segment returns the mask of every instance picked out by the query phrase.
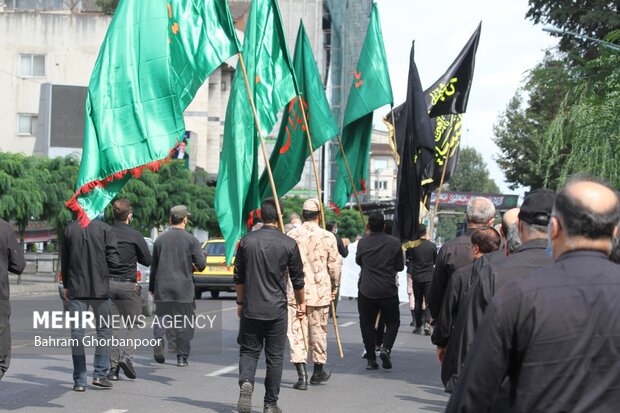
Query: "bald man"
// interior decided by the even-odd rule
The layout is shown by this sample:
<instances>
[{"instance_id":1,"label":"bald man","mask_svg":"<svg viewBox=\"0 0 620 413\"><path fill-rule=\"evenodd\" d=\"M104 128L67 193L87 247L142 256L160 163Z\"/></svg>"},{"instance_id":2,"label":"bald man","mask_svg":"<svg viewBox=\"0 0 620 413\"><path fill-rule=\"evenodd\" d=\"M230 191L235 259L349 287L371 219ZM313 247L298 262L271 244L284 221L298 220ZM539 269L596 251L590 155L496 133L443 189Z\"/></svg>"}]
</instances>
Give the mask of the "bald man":
<instances>
[{"instance_id":1,"label":"bald man","mask_svg":"<svg viewBox=\"0 0 620 413\"><path fill-rule=\"evenodd\" d=\"M507 410L532 412L589 411L612 412L620 406L620 358L617 351L620 346L620 266L608 260L620 215L620 205L616 193L605 183L595 178L582 177L569 181L557 195L549 221L549 235L554 263L548 266L517 278L497 292L487 308L446 412L487 411L491 408L503 381L508 378L509 396Z\"/></svg>"}]
</instances>

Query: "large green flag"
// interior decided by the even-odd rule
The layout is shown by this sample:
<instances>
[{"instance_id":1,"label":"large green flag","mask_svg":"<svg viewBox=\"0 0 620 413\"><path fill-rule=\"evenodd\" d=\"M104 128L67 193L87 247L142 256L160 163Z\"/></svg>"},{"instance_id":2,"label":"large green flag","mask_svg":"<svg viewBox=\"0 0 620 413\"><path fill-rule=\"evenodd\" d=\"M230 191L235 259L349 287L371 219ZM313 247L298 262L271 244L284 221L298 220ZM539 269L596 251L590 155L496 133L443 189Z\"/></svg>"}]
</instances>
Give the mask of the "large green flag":
<instances>
[{"instance_id":1,"label":"large green flag","mask_svg":"<svg viewBox=\"0 0 620 413\"><path fill-rule=\"evenodd\" d=\"M353 178L354 185L357 192L365 192L368 175L368 165L372 127L373 111L382 106L393 103L393 98L377 5L374 3L366 35L354 75L353 83L349 93L343 124L342 139L342 144ZM353 190L342 155L339 151L336 158L339 166L339 173L332 198L332 202L338 207L342 207L348 202Z\"/></svg>"},{"instance_id":2,"label":"large green flag","mask_svg":"<svg viewBox=\"0 0 620 413\"><path fill-rule=\"evenodd\" d=\"M215 199L215 206L220 228L226 242L227 261L230 265L238 241L245 232L248 214L260 206L260 197L258 183L258 139L250 101L247 91L241 64L237 64L227 108L224 130L224 138L220 161ZM266 137L276 123L277 115L292 98L298 94L284 35L280 13L276 0L253 0L245 31L243 58L249 81L249 88L257 110L262 135Z\"/></svg>"},{"instance_id":3,"label":"large green flag","mask_svg":"<svg viewBox=\"0 0 620 413\"><path fill-rule=\"evenodd\" d=\"M307 117L312 141L312 145L315 150L323 145L338 133L338 128L328 103L320 76L303 23L301 22L298 30L293 65L301 97L295 97L289 102L282 118L278 137L270 158L270 163L273 174L278 196L282 196L292 189L301 179L306 160L310 154L301 105L303 105ZM261 200L270 197L272 193L266 171L264 171L259 182Z\"/></svg>"},{"instance_id":4,"label":"large green flag","mask_svg":"<svg viewBox=\"0 0 620 413\"><path fill-rule=\"evenodd\" d=\"M86 115L82 159L76 192L66 206L77 212L81 223L85 226L102 211L132 175L139 176L145 167L156 170L183 137L185 130L183 113L208 75L240 49L227 5L225 0L148 0L122 0L119 4L102 45L91 77L86 100Z\"/></svg>"}]
</instances>

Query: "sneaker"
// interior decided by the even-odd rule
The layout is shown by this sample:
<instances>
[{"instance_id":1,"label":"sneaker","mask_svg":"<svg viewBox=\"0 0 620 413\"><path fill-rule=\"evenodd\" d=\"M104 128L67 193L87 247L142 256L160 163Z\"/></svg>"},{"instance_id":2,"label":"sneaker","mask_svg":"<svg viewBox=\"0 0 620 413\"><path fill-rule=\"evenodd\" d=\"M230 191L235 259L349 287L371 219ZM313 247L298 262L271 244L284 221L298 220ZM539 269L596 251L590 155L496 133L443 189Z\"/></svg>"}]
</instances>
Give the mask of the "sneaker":
<instances>
[{"instance_id":1,"label":"sneaker","mask_svg":"<svg viewBox=\"0 0 620 413\"><path fill-rule=\"evenodd\" d=\"M429 323L425 323L424 326L424 333L426 336L430 336L432 333L432 328Z\"/></svg>"},{"instance_id":2,"label":"sneaker","mask_svg":"<svg viewBox=\"0 0 620 413\"><path fill-rule=\"evenodd\" d=\"M156 344L154 347L154 358L156 362L161 364L165 362L165 356L163 350L163 345L161 344Z\"/></svg>"},{"instance_id":3,"label":"sneaker","mask_svg":"<svg viewBox=\"0 0 620 413\"><path fill-rule=\"evenodd\" d=\"M263 413L282 413L282 410L276 405L278 404L274 404L270 405L265 405L264 408Z\"/></svg>"},{"instance_id":4,"label":"sneaker","mask_svg":"<svg viewBox=\"0 0 620 413\"><path fill-rule=\"evenodd\" d=\"M382 361L382 367L385 369L391 369L392 367L391 359L390 354L390 350L386 349L383 349L380 354L380 357Z\"/></svg>"},{"instance_id":5,"label":"sneaker","mask_svg":"<svg viewBox=\"0 0 620 413\"><path fill-rule=\"evenodd\" d=\"M118 381L119 379L119 375L118 377L119 371L119 367L117 366L113 368L111 368L106 377L107 377L108 380L113 381Z\"/></svg>"},{"instance_id":6,"label":"sneaker","mask_svg":"<svg viewBox=\"0 0 620 413\"><path fill-rule=\"evenodd\" d=\"M120 361L118 366L116 370L118 376L118 367L120 367L127 378L132 379L136 379L136 373L132 363L130 359L126 357L126 359Z\"/></svg>"},{"instance_id":7,"label":"sneaker","mask_svg":"<svg viewBox=\"0 0 620 413\"><path fill-rule=\"evenodd\" d=\"M252 404L251 400L253 391L253 387L252 382L246 381L242 383L240 390L240 394L238 402L237 409L239 413L251 413L252 408Z\"/></svg>"},{"instance_id":8,"label":"sneaker","mask_svg":"<svg viewBox=\"0 0 620 413\"><path fill-rule=\"evenodd\" d=\"M94 378L92 382L92 385L103 389L110 389L114 386L113 385L107 378Z\"/></svg>"},{"instance_id":9,"label":"sneaker","mask_svg":"<svg viewBox=\"0 0 620 413\"><path fill-rule=\"evenodd\" d=\"M177 366L180 367L186 367L188 366L188 362L187 357L179 356L177 356Z\"/></svg>"},{"instance_id":10,"label":"sneaker","mask_svg":"<svg viewBox=\"0 0 620 413\"><path fill-rule=\"evenodd\" d=\"M376 370L380 367L379 366L376 361L376 359L368 359L366 370Z\"/></svg>"}]
</instances>

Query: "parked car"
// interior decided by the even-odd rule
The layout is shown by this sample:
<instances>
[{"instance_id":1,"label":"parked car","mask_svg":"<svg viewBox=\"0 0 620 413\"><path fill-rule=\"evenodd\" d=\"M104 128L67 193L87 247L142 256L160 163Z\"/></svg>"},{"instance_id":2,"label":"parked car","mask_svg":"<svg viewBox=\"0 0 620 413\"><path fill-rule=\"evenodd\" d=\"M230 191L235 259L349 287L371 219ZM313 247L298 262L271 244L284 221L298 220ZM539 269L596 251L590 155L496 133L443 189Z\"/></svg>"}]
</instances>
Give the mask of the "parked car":
<instances>
[{"instance_id":1,"label":"parked car","mask_svg":"<svg viewBox=\"0 0 620 413\"><path fill-rule=\"evenodd\" d=\"M136 278L137 282L141 287L142 309L142 313L147 316L151 316L154 311L154 301L153 296L150 295L148 289L150 277L150 272L151 268L138 263L136 271L137 271ZM58 288L58 290L60 297L63 301L63 307L66 312L68 309L68 302L64 300L64 288L62 282L62 274L60 274ZM154 243L152 239L145 237L145 240L150 253L152 254Z\"/></svg>"},{"instance_id":2,"label":"parked car","mask_svg":"<svg viewBox=\"0 0 620 413\"><path fill-rule=\"evenodd\" d=\"M225 241L222 239L212 239L203 243L202 247L206 257L207 267L202 271L193 273L193 279L195 287L195 298L200 299L203 292L209 291L212 298L218 298L221 291L235 292L235 287L233 277L233 273L234 257L230 267L226 265Z\"/></svg>"}]
</instances>

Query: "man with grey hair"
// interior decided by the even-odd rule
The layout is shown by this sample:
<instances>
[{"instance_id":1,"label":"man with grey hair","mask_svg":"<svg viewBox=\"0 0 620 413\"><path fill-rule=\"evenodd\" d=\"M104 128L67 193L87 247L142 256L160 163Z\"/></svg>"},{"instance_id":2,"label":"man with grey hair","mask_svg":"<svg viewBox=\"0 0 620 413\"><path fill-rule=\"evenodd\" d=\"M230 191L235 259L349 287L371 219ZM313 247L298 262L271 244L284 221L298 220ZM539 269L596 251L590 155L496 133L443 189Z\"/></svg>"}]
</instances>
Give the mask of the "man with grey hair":
<instances>
[{"instance_id":1,"label":"man with grey hair","mask_svg":"<svg viewBox=\"0 0 620 413\"><path fill-rule=\"evenodd\" d=\"M433 319L438 317L445 291L451 276L457 269L470 263L471 234L478 228L488 226L492 226L496 213L494 205L488 198L480 197L474 197L468 203L465 217L467 224L467 229L465 234L444 243L439 251L433 275L429 296L429 301L428 305Z\"/></svg>"},{"instance_id":2,"label":"man with grey hair","mask_svg":"<svg viewBox=\"0 0 620 413\"><path fill-rule=\"evenodd\" d=\"M508 283L533 271L552 263L552 258L547 252L548 237L547 228L556 194L549 189L537 189L527 194L519 211L517 220L518 236L522 243L509 257L486 266L481 269L478 280L472 287L470 295L464 304L463 309L456 321L453 336L460 346L455 364L456 372L450 381L453 386L456 382L459 372L462 368L471 345L474 339L477 328L492 297ZM495 411L505 411L506 398L497 398Z\"/></svg>"},{"instance_id":3,"label":"man with grey hair","mask_svg":"<svg viewBox=\"0 0 620 413\"><path fill-rule=\"evenodd\" d=\"M505 256L509 256L513 254L521 244L521 240L519 236L518 223L518 215L520 211L520 208L514 208L509 210L508 210L502 215L501 232L504 239L504 247L503 251Z\"/></svg>"},{"instance_id":4,"label":"man with grey hair","mask_svg":"<svg viewBox=\"0 0 620 413\"><path fill-rule=\"evenodd\" d=\"M509 388L508 408L501 411L545 412L549 411L614 412L620 404L620 359L618 355L618 338L620 334L620 267L608 259L620 219L620 205L616 191L598 179L581 177L571 181L558 192L548 223L548 236L554 261L551 265L520 276L508 285L500 287L487 308L454 393L446 412L489 411L497 398L501 383L507 381ZM533 224L542 226L542 221Z\"/></svg>"}]
</instances>

